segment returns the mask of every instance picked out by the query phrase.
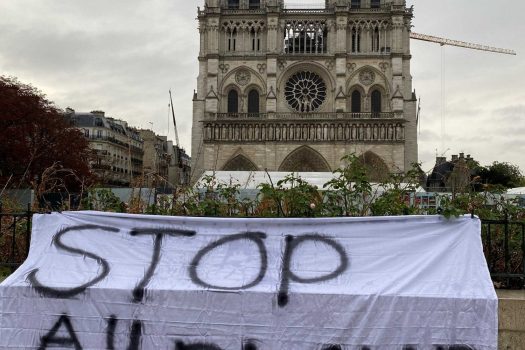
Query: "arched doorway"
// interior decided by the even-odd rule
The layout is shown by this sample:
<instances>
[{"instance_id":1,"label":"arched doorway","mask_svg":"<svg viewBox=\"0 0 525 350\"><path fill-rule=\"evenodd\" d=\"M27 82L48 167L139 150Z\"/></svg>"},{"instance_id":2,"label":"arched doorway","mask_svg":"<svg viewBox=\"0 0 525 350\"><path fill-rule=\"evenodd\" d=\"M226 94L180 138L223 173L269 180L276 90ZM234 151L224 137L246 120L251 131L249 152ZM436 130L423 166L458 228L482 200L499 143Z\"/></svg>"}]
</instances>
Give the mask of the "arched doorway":
<instances>
[{"instance_id":1,"label":"arched doorway","mask_svg":"<svg viewBox=\"0 0 525 350\"><path fill-rule=\"evenodd\" d=\"M291 153L286 157L279 168L279 171L286 172L331 172L330 166L323 156L318 152L311 148L307 146L302 146Z\"/></svg>"},{"instance_id":2,"label":"arched doorway","mask_svg":"<svg viewBox=\"0 0 525 350\"><path fill-rule=\"evenodd\" d=\"M371 182L380 182L385 181L388 179L390 171L384 160L372 151L367 151L359 157L360 162L364 165L368 177Z\"/></svg>"},{"instance_id":3,"label":"arched doorway","mask_svg":"<svg viewBox=\"0 0 525 350\"><path fill-rule=\"evenodd\" d=\"M246 157L242 155L238 155L233 158L229 160L223 168L222 170L225 171L257 171L258 169L256 165L249 159Z\"/></svg>"}]
</instances>

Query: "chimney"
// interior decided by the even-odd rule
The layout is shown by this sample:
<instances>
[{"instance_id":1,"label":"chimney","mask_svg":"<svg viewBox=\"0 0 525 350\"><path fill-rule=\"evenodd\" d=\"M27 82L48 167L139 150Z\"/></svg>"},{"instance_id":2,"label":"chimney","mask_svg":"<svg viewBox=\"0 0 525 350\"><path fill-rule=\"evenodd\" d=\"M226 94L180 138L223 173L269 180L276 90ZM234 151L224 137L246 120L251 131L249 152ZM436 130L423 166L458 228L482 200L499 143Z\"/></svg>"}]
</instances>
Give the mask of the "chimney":
<instances>
[{"instance_id":1,"label":"chimney","mask_svg":"<svg viewBox=\"0 0 525 350\"><path fill-rule=\"evenodd\" d=\"M464 159L465 157L464 158L464 153L460 153L459 156L460 159Z\"/></svg>"},{"instance_id":2,"label":"chimney","mask_svg":"<svg viewBox=\"0 0 525 350\"><path fill-rule=\"evenodd\" d=\"M440 165L446 162L446 157L437 157L436 160L436 166Z\"/></svg>"},{"instance_id":3,"label":"chimney","mask_svg":"<svg viewBox=\"0 0 525 350\"><path fill-rule=\"evenodd\" d=\"M105 112L103 111L91 111L91 114L98 116L105 117Z\"/></svg>"},{"instance_id":4,"label":"chimney","mask_svg":"<svg viewBox=\"0 0 525 350\"><path fill-rule=\"evenodd\" d=\"M454 162L458 160L458 155L452 155L452 162Z\"/></svg>"}]
</instances>

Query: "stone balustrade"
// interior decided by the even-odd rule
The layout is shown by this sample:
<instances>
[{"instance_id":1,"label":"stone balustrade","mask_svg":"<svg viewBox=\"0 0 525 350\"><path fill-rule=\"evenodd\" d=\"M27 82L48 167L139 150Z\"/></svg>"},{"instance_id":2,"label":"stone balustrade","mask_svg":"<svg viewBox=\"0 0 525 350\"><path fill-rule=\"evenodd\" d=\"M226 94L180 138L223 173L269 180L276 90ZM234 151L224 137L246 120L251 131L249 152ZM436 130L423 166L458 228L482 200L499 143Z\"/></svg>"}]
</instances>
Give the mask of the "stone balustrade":
<instances>
[{"instance_id":1,"label":"stone balustrade","mask_svg":"<svg viewBox=\"0 0 525 350\"><path fill-rule=\"evenodd\" d=\"M204 121L204 142L336 142L373 142L382 143L403 142L405 138L404 121L392 119L364 119L300 120L283 120L264 118L248 118L237 120L233 119Z\"/></svg>"},{"instance_id":2,"label":"stone balustrade","mask_svg":"<svg viewBox=\"0 0 525 350\"><path fill-rule=\"evenodd\" d=\"M403 118L402 114L397 114L392 112L364 113L337 112L329 113L318 113L314 112L304 113L290 112L292 113L208 113L206 120L230 120L234 121L249 120L275 120L279 121L290 120L358 120L369 119L373 120L382 119L397 119L402 120Z\"/></svg>"}]
</instances>

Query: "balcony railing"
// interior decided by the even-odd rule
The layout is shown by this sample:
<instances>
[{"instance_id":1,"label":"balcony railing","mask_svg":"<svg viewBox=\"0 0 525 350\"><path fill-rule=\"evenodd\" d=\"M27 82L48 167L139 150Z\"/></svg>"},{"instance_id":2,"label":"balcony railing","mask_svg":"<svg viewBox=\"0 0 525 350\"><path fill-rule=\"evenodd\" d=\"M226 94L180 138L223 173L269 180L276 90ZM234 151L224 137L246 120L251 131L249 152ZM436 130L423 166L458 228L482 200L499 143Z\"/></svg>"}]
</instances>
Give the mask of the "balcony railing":
<instances>
[{"instance_id":1,"label":"balcony railing","mask_svg":"<svg viewBox=\"0 0 525 350\"><path fill-rule=\"evenodd\" d=\"M129 143L124 142L117 139L113 137L104 136L92 135L88 136L90 137L85 137L89 140L102 141L106 141L123 147L127 148L133 152L137 153L142 154L144 153L143 149L129 144Z\"/></svg>"},{"instance_id":2,"label":"balcony railing","mask_svg":"<svg viewBox=\"0 0 525 350\"><path fill-rule=\"evenodd\" d=\"M306 14L310 15L315 14L333 14L335 9L331 8L307 8L306 6L303 8L286 8L282 10L283 13L289 15L298 14L302 15Z\"/></svg>"},{"instance_id":3,"label":"balcony railing","mask_svg":"<svg viewBox=\"0 0 525 350\"><path fill-rule=\"evenodd\" d=\"M392 112L382 112L374 113L370 112L364 113L338 112L334 112L330 113L210 113L208 116L208 120L315 120L346 119L389 119L402 118L402 114L396 114Z\"/></svg>"}]
</instances>

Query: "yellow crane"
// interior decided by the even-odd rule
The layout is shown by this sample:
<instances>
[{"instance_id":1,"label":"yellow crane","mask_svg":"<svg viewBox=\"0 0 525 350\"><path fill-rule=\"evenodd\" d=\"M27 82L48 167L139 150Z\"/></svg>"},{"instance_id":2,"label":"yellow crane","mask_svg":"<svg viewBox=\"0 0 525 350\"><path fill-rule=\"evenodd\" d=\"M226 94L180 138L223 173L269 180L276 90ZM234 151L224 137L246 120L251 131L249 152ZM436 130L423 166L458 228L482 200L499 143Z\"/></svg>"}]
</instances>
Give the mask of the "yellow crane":
<instances>
[{"instance_id":1,"label":"yellow crane","mask_svg":"<svg viewBox=\"0 0 525 350\"><path fill-rule=\"evenodd\" d=\"M446 45L460 47L477 50L511 55L516 55L515 51L508 49L494 47L478 44L444 38L428 35L411 32L409 37L412 39L430 42L437 43L444 47Z\"/></svg>"},{"instance_id":2,"label":"yellow crane","mask_svg":"<svg viewBox=\"0 0 525 350\"><path fill-rule=\"evenodd\" d=\"M429 35L410 32L410 38L412 39L434 43L436 43L442 46L452 46L501 54L512 55L516 55L516 52L513 50L472 43ZM445 108L446 110L445 101L445 61L444 52L442 49L441 78L441 102L442 106L441 117L441 149L444 150L445 146L445 123L446 115ZM419 124L421 106L419 101L417 113L417 123Z\"/></svg>"}]
</instances>

